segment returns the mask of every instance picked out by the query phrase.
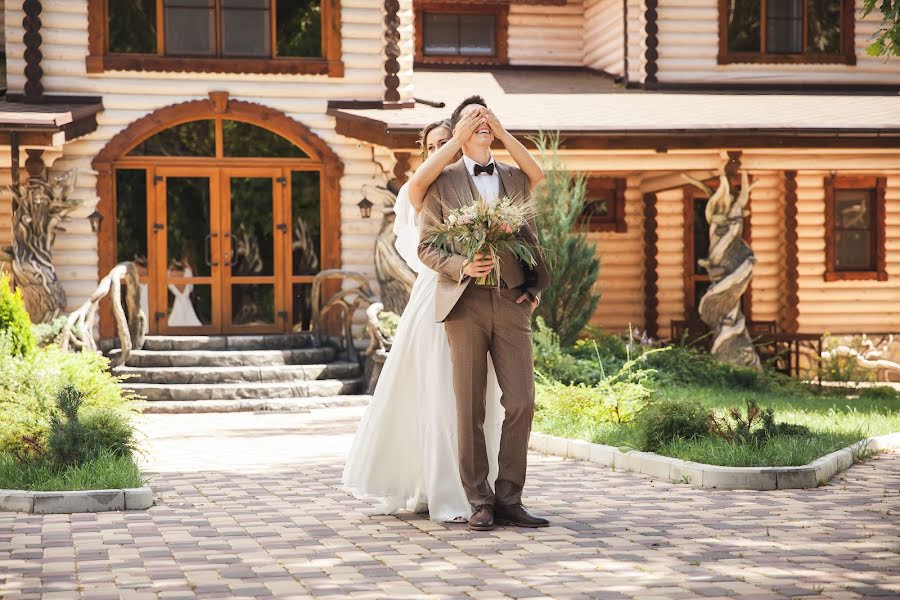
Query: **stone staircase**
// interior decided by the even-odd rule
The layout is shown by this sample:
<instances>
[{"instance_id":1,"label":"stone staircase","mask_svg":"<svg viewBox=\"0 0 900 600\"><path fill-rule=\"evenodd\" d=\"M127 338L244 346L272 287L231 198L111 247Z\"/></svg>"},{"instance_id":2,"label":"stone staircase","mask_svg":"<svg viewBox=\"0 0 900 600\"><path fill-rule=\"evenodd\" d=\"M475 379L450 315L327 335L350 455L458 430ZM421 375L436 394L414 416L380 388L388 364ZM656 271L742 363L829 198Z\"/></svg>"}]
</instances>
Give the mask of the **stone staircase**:
<instances>
[{"instance_id":1,"label":"stone staircase","mask_svg":"<svg viewBox=\"0 0 900 600\"><path fill-rule=\"evenodd\" d=\"M337 359L335 349L330 347L314 347L312 337L306 334L285 335L197 336L149 336L141 350L132 352L125 364L114 369L114 374L127 377L122 386L145 400L144 412L221 412L269 410L298 411L324 406L364 404L368 397L358 395L365 387L359 363ZM118 350L109 353L113 358Z\"/></svg>"}]
</instances>

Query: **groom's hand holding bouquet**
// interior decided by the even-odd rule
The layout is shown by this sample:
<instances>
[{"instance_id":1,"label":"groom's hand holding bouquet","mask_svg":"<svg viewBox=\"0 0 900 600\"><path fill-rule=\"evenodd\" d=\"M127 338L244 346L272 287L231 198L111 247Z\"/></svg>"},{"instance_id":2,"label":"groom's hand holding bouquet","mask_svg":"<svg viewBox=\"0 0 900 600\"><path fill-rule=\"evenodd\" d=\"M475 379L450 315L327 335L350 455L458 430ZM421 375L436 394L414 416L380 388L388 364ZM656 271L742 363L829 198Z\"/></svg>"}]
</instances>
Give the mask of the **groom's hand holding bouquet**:
<instances>
[{"instance_id":1,"label":"groom's hand holding bouquet","mask_svg":"<svg viewBox=\"0 0 900 600\"><path fill-rule=\"evenodd\" d=\"M475 278L478 285L500 286L500 255L506 253L531 268L537 263L533 247L520 237L519 232L533 214L533 205L514 201L507 197L500 197L493 205L480 198L476 203L458 208L449 213L444 221L430 228L423 239L426 243L444 252L461 254L468 259L462 273Z\"/></svg>"}]
</instances>

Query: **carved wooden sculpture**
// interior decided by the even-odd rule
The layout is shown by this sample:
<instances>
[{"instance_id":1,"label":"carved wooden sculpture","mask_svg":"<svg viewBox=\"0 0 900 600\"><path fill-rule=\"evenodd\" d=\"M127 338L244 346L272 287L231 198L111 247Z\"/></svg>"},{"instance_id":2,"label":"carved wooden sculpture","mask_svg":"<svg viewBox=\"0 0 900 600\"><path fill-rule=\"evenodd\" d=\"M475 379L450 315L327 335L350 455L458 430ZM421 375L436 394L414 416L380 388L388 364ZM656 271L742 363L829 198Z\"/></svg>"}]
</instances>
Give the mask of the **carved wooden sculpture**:
<instances>
[{"instance_id":1,"label":"carved wooden sculpture","mask_svg":"<svg viewBox=\"0 0 900 600\"><path fill-rule=\"evenodd\" d=\"M388 189L379 186L363 185L364 195L375 203L384 207L384 214L380 230L376 238L375 253L375 267L381 293L381 298L386 310L400 315L406 307L416 276L396 249L395 245L396 237L393 231L393 226L396 216L393 209L396 201L396 195Z\"/></svg>"},{"instance_id":2,"label":"carved wooden sculpture","mask_svg":"<svg viewBox=\"0 0 900 600\"><path fill-rule=\"evenodd\" d=\"M12 248L4 250L3 260L10 261L16 287L21 289L27 311L34 323L50 322L59 315L66 305L66 295L54 269L52 251L56 233L60 225L80 202L67 199L75 184L75 171L68 171L57 176L50 177L46 174L30 177L24 183L9 187L13 197L13 232L14 240Z\"/></svg>"},{"instance_id":3,"label":"carved wooden sculpture","mask_svg":"<svg viewBox=\"0 0 900 600\"><path fill-rule=\"evenodd\" d=\"M140 308L140 294L139 273L133 262L125 262L117 265L99 282L98 286L87 301L69 315L63 331L61 344L62 350L79 349L97 352L97 345L94 339L94 327L100 301L107 295L111 295L113 312L117 326L121 351L111 362L112 367L125 362L133 349L139 349L143 346L145 328L147 317ZM122 280L125 280L127 313L122 304Z\"/></svg>"},{"instance_id":4,"label":"carved wooden sculpture","mask_svg":"<svg viewBox=\"0 0 900 600\"><path fill-rule=\"evenodd\" d=\"M746 367L761 368L760 359L753 346L741 308L741 298L751 282L755 260L752 250L742 237L746 206L749 199L751 186L746 172L742 172L740 192L734 193L726 175L721 174L719 187L714 191L703 183L690 177L685 178L709 195L705 213L709 228L709 257L697 261L709 274L712 283L699 303L699 313L702 320L713 332L712 353L727 362Z\"/></svg>"},{"instance_id":5,"label":"carved wooden sculpture","mask_svg":"<svg viewBox=\"0 0 900 600\"><path fill-rule=\"evenodd\" d=\"M863 334L858 348L854 348L847 345L839 345L831 350L822 351L821 356L826 362L836 356L846 357L854 360L859 367L874 372L875 381L882 382L888 382L900 380L900 363L890 360L886 357L894 340L894 335L889 335L877 344Z\"/></svg>"},{"instance_id":6,"label":"carved wooden sculpture","mask_svg":"<svg viewBox=\"0 0 900 600\"><path fill-rule=\"evenodd\" d=\"M377 301L366 276L356 272L334 269L323 271L316 275L312 284L312 332L317 345L322 345L325 328L325 317L333 309L339 310L342 321L342 345L348 360L358 360L358 354L353 342L352 322L357 309L366 309ZM334 280L342 282L342 288L328 299L322 298L322 289L324 282Z\"/></svg>"}]
</instances>

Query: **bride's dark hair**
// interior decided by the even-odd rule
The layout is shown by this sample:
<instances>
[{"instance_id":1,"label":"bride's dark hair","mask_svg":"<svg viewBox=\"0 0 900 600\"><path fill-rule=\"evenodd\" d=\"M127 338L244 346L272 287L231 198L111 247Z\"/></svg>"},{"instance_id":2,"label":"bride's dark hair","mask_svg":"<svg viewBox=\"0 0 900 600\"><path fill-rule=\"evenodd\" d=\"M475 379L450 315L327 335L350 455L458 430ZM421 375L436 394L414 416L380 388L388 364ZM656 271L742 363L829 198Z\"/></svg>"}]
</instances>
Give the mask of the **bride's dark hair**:
<instances>
[{"instance_id":1,"label":"bride's dark hair","mask_svg":"<svg viewBox=\"0 0 900 600\"><path fill-rule=\"evenodd\" d=\"M442 120L433 122L421 130L419 137L420 154L423 160L427 157L427 136L435 129L441 127L445 127L452 132L449 120L444 119Z\"/></svg>"}]
</instances>

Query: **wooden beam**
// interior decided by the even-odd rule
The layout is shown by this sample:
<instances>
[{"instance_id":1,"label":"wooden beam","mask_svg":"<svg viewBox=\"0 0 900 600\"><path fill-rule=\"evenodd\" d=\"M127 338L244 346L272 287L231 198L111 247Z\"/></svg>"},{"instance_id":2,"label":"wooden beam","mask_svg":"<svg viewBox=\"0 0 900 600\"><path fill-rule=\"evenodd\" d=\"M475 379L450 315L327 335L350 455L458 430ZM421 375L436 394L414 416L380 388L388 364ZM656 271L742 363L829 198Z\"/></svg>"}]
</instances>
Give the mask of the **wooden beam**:
<instances>
[{"instance_id":1,"label":"wooden beam","mask_svg":"<svg viewBox=\"0 0 900 600\"><path fill-rule=\"evenodd\" d=\"M785 333L797 333L799 326L799 266L798 229L798 201L796 175L797 171L790 170L784 172L785 180L785 259L784 286L785 284L784 305L782 315L782 328Z\"/></svg>"},{"instance_id":2,"label":"wooden beam","mask_svg":"<svg viewBox=\"0 0 900 600\"><path fill-rule=\"evenodd\" d=\"M644 327L648 336L654 338L658 338L659 330L659 313L657 259L658 247L656 193L645 193L643 197L644 236L643 241L644 265Z\"/></svg>"}]
</instances>

